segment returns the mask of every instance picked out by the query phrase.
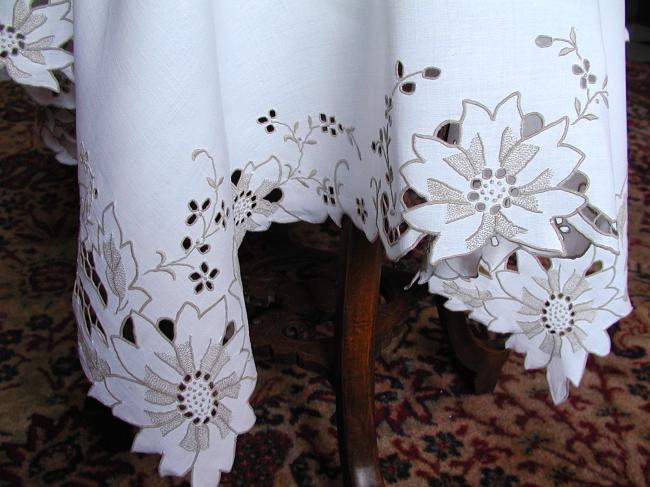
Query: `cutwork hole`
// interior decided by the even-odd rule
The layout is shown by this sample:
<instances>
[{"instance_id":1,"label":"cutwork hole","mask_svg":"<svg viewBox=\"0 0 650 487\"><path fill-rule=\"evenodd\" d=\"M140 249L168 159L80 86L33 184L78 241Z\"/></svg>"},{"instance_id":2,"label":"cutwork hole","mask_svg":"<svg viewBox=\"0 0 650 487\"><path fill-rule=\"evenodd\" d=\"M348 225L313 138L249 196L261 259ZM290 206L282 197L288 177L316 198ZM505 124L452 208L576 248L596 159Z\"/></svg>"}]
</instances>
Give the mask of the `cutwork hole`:
<instances>
[{"instance_id":1,"label":"cutwork hole","mask_svg":"<svg viewBox=\"0 0 650 487\"><path fill-rule=\"evenodd\" d=\"M438 138L452 145L456 145L458 142L460 134L460 124L456 122L448 122L442 125L441 125L435 135Z\"/></svg>"},{"instance_id":2,"label":"cutwork hole","mask_svg":"<svg viewBox=\"0 0 650 487\"><path fill-rule=\"evenodd\" d=\"M550 258L542 256L538 256L537 258L539 262L544 269L548 271L551 267L551 262Z\"/></svg>"},{"instance_id":3,"label":"cutwork hole","mask_svg":"<svg viewBox=\"0 0 650 487\"><path fill-rule=\"evenodd\" d=\"M229 321L226 327L223 338L222 343L222 345L226 345L230 340L234 334L235 332L235 325L234 321Z\"/></svg>"},{"instance_id":4,"label":"cutwork hole","mask_svg":"<svg viewBox=\"0 0 650 487\"><path fill-rule=\"evenodd\" d=\"M602 261L596 261L592 263L592 264L587 270L585 274L586 276L591 275L599 272L603 270L603 265Z\"/></svg>"},{"instance_id":5,"label":"cutwork hole","mask_svg":"<svg viewBox=\"0 0 650 487\"><path fill-rule=\"evenodd\" d=\"M613 233L613 227L612 225L606 217L602 214L601 214L595 219L594 224L601 232L606 233Z\"/></svg>"},{"instance_id":6,"label":"cutwork hole","mask_svg":"<svg viewBox=\"0 0 650 487\"><path fill-rule=\"evenodd\" d=\"M516 272L518 272L518 263L517 254L513 252L508 258L506 265L507 269Z\"/></svg>"},{"instance_id":7,"label":"cutwork hole","mask_svg":"<svg viewBox=\"0 0 650 487\"><path fill-rule=\"evenodd\" d=\"M598 212L592 207L587 205L583 207L580 211L581 215L586 219L593 222L598 215Z\"/></svg>"},{"instance_id":8,"label":"cutwork hole","mask_svg":"<svg viewBox=\"0 0 650 487\"><path fill-rule=\"evenodd\" d=\"M128 316L123 322L121 329L121 336L126 340L135 345L136 344L134 332L134 325L132 317Z\"/></svg>"},{"instance_id":9,"label":"cutwork hole","mask_svg":"<svg viewBox=\"0 0 650 487\"><path fill-rule=\"evenodd\" d=\"M530 113L525 115L523 119L521 128L523 137L529 137L541 131L544 125L543 119L541 115L537 113Z\"/></svg>"},{"instance_id":10,"label":"cutwork hole","mask_svg":"<svg viewBox=\"0 0 650 487\"><path fill-rule=\"evenodd\" d=\"M283 191L279 188L274 188L270 193L265 196L263 198L271 203L275 203L278 202L282 199L283 195Z\"/></svg>"},{"instance_id":11,"label":"cutwork hole","mask_svg":"<svg viewBox=\"0 0 650 487\"><path fill-rule=\"evenodd\" d=\"M410 208L426 203L426 199L417 194L415 191L409 188L403 193L403 197L402 199L405 207Z\"/></svg>"},{"instance_id":12,"label":"cutwork hole","mask_svg":"<svg viewBox=\"0 0 650 487\"><path fill-rule=\"evenodd\" d=\"M232 184L237 185L239 180L240 180L241 174L242 173L240 169L236 169L231 175L231 180Z\"/></svg>"},{"instance_id":13,"label":"cutwork hole","mask_svg":"<svg viewBox=\"0 0 650 487\"><path fill-rule=\"evenodd\" d=\"M574 172L568 179L563 182L561 186L563 187L577 192L584 193L588 187L589 183L587 178L585 174L579 171Z\"/></svg>"},{"instance_id":14,"label":"cutwork hole","mask_svg":"<svg viewBox=\"0 0 650 487\"><path fill-rule=\"evenodd\" d=\"M173 341L175 336L174 329L174 323L171 319L163 318L158 321L158 327L161 333L167 338L171 341Z\"/></svg>"}]
</instances>

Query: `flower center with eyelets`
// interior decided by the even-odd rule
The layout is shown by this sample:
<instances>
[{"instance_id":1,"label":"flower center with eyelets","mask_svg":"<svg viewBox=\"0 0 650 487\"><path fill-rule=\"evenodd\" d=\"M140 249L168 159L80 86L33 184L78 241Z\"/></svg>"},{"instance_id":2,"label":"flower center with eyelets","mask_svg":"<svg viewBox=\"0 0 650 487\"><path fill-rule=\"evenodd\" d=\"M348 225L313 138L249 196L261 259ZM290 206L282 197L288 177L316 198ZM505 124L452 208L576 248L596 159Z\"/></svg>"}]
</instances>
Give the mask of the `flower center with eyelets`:
<instances>
[{"instance_id":1,"label":"flower center with eyelets","mask_svg":"<svg viewBox=\"0 0 650 487\"><path fill-rule=\"evenodd\" d=\"M15 27L0 24L0 58L5 58L9 56L18 56L20 49L25 48L24 35L21 33L16 31Z\"/></svg>"},{"instance_id":2,"label":"flower center with eyelets","mask_svg":"<svg viewBox=\"0 0 650 487\"><path fill-rule=\"evenodd\" d=\"M182 382L177 387L178 391L177 398L177 407L181 413L195 424L206 423L217 414L218 401L216 397L218 393L209 373L203 373L199 370L193 374L189 374L184 377Z\"/></svg>"},{"instance_id":3,"label":"flower center with eyelets","mask_svg":"<svg viewBox=\"0 0 650 487\"><path fill-rule=\"evenodd\" d=\"M511 196L519 196L519 189L514 186L516 179L515 177L507 174L505 169L501 168L494 171L489 168L485 168L480 175L474 178L470 182L470 190L467 194L467 199L474 204L474 208L480 212L484 212L489 211L490 214L495 215L499 212L502 207L511 207Z\"/></svg>"},{"instance_id":4,"label":"flower center with eyelets","mask_svg":"<svg viewBox=\"0 0 650 487\"><path fill-rule=\"evenodd\" d=\"M257 205L257 195L254 195L250 189L246 191L242 191L236 195L235 195L233 203L233 209L235 224L239 225L252 215L252 211Z\"/></svg>"},{"instance_id":5,"label":"flower center with eyelets","mask_svg":"<svg viewBox=\"0 0 650 487\"><path fill-rule=\"evenodd\" d=\"M575 310L570 296L560 293L558 294L551 294L546 301L542 309L541 321L548 333L562 336L572 332L575 322Z\"/></svg>"}]
</instances>

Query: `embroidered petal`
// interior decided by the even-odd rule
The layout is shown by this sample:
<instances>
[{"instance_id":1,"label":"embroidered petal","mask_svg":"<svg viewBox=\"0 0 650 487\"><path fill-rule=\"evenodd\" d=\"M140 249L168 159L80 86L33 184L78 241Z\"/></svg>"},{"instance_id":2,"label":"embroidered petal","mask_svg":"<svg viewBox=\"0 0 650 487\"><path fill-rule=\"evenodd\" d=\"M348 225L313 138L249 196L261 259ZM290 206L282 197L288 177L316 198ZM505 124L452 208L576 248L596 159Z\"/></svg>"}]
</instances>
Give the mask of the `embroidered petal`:
<instances>
[{"instance_id":1,"label":"embroidered petal","mask_svg":"<svg viewBox=\"0 0 650 487\"><path fill-rule=\"evenodd\" d=\"M434 136L415 134L412 140L413 150L418 159L408 163L401 168L402 173L411 187L422 196L426 197L428 189L426 185L429 178L434 177L453 188L461 190L467 186L468 182L475 173L466 155L455 146L451 146Z\"/></svg>"},{"instance_id":2,"label":"embroidered petal","mask_svg":"<svg viewBox=\"0 0 650 487\"><path fill-rule=\"evenodd\" d=\"M176 447L171 451L165 451L162 456L158 470L161 476L165 476L169 475L176 476L183 476L187 474L192 466L192 464L195 460L196 456L195 452L186 450L180 447ZM179 431L184 431L184 428L179 428Z\"/></svg>"},{"instance_id":3,"label":"embroidered petal","mask_svg":"<svg viewBox=\"0 0 650 487\"><path fill-rule=\"evenodd\" d=\"M230 426L237 434L241 434L250 430L255 422L255 414L251 406L246 402L252 393L255 386L255 381L251 379L245 379L240 382L240 389L236 400L228 397L221 399L225 406L232 412L230 420Z\"/></svg>"},{"instance_id":4,"label":"embroidered petal","mask_svg":"<svg viewBox=\"0 0 650 487\"><path fill-rule=\"evenodd\" d=\"M477 230L481 224L481 213L475 213L475 214L461 220L456 221L454 225L458 226L458 234L452 234L448 232L442 232L433 243L429 258L429 261L432 265L443 259L467 254L469 251L468 244L465 239L469 238Z\"/></svg>"},{"instance_id":5,"label":"embroidered petal","mask_svg":"<svg viewBox=\"0 0 650 487\"><path fill-rule=\"evenodd\" d=\"M584 349L580 348L574 352L567 342L564 341L561 352L561 365L564 374L575 386L579 386L581 379L583 375L588 355Z\"/></svg>"},{"instance_id":6,"label":"embroidered petal","mask_svg":"<svg viewBox=\"0 0 650 487\"><path fill-rule=\"evenodd\" d=\"M584 154L576 148L564 145L562 141L567 129L568 121L565 117L545 127L545 128L525 141L526 143L540 148L535 155L517 175L517 183L521 185L531 182L546 170L550 169L549 185L555 187L567 178L584 158Z\"/></svg>"},{"instance_id":7,"label":"embroidered petal","mask_svg":"<svg viewBox=\"0 0 650 487\"><path fill-rule=\"evenodd\" d=\"M50 71L54 69L59 69L71 64L73 62L73 58L71 54L61 49L46 49L37 52L41 54L35 54L28 57L22 54L12 57L13 64L15 69L22 73L19 77L15 77L8 67L8 72L13 79L22 84L33 86L41 86L59 93L59 84ZM35 59L40 62L34 62Z\"/></svg>"},{"instance_id":8,"label":"embroidered petal","mask_svg":"<svg viewBox=\"0 0 650 487\"><path fill-rule=\"evenodd\" d=\"M517 225L525 230L509 234L506 238L531 248L551 252L563 253L564 249L563 242L558 233L551 224L552 215L530 212L520 207L514 205L509 208L502 209L502 212L507 219L513 222L517 222Z\"/></svg>"},{"instance_id":9,"label":"embroidered petal","mask_svg":"<svg viewBox=\"0 0 650 487\"><path fill-rule=\"evenodd\" d=\"M611 345L610 338L607 332L601 329L593 329L597 327L592 325L592 329L588 330L590 331L580 340L582 345L586 350L599 356L605 356L609 354ZM584 328L586 330L589 325L580 325L580 328Z\"/></svg>"},{"instance_id":10,"label":"embroidered petal","mask_svg":"<svg viewBox=\"0 0 650 487\"><path fill-rule=\"evenodd\" d=\"M143 406L145 403L145 395L149 389L144 385L129 379L115 376L112 376L105 379L106 386L111 394L116 397L120 398L121 402L113 407L113 414L117 417L127 422L141 427L152 426L154 422ZM161 406L157 406L152 404L150 410L160 410Z\"/></svg>"},{"instance_id":11,"label":"embroidered petal","mask_svg":"<svg viewBox=\"0 0 650 487\"><path fill-rule=\"evenodd\" d=\"M524 363L526 370L535 369L545 367L549 364L550 358L549 354L542 351L539 346L544 337L543 335L538 335L531 339L522 334L515 334L510 336L506 342L506 348L514 350L515 352L525 354L525 359Z\"/></svg>"},{"instance_id":12,"label":"embroidered petal","mask_svg":"<svg viewBox=\"0 0 650 487\"><path fill-rule=\"evenodd\" d=\"M156 372L160 376L166 380L172 382L178 378L178 372L160 358L157 354L157 350L161 350L171 355L175 353L169 342L166 342L159 332L155 329L155 325L145 321L146 325L140 328L140 332L137 336L140 347L136 347L128 341L118 337L113 337L112 342L119 358L126 370L138 377L144 378L146 374L146 367L152 367ZM147 329L149 326L152 330L145 335L142 331ZM134 327L136 334L138 329ZM137 318L134 317L134 323ZM156 348L154 345L160 345Z\"/></svg>"},{"instance_id":13,"label":"embroidered petal","mask_svg":"<svg viewBox=\"0 0 650 487\"><path fill-rule=\"evenodd\" d=\"M522 303L516 299L506 298L497 298L485 300L485 308L494 318L490 323L488 327L491 331L502 333L521 333L522 329L518 323L519 321L530 322L536 322L538 319L532 319L531 316L521 315Z\"/></svg>"},{"instance_id":14,"label":"embroidered petal","mask_svg":"<svg viewBox=\"0 0 650 487\"><path fill-rule=\"evenodd\" d=\"M556 405L561 403L567 399L569 392L568 382L562 365L559 357L554 357L547 367L546 377L553 401Z\"/></svg>"},{"instance_id":15,"label":"embroidered petal","mask_svg":"<svg viewBox=\"0 0 650 487\"><path fill-rule=\"evenodd\" d=\"M160 444L162 436L159 428L150 427L141 429L135 436L131 449L132 452L158 454L162 452L161 444Z\"/></svg>"},{"instance_id":16,"label":"embroidered petal","mask_svg":"<svg viewBox=\"0 0 650 487\"><path fill-rule=\"evenodd\" d=\"M422 232L430 234L436 234L442 232L445 225L445 221L447 213L447 205L443 203L425 203L403 211L403 219L413 228Z\"/></svg>"}]
</instances>

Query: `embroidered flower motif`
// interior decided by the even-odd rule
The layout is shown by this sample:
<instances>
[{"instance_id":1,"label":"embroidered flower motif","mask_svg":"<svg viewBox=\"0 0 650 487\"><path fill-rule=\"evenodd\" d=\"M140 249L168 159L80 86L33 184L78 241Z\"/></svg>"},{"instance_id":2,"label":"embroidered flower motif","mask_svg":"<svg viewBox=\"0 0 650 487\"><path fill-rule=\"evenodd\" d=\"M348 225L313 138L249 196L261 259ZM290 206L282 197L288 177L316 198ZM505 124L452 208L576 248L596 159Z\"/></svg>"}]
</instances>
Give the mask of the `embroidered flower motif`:
<instances>
[{"instance_id":1,"label":"embroidered flower motif","mask_svg":"<svg viewBox=\"0 0 650 487\"><path fill-rule=\"evenodd\" d=\"M429 258L432 265L441 259L468 254L490 243L496 246L500 237L531 248L565 254L563 241L552 224L553 217L574 214L585 202L584 196L560 186L571 174L584 157L583 152L563 143L569 119L564 117L528 135L523 126L524 115L520 106L520 93L514 93L499 103L493 112L479 103L467 100L463 102L460 135L457 144L450 144L434 136L414 134L412 147L418 158L404 165L401 170L410 187L428 201L403 211L405 220L414 229L437 237L431 249Z\"/></svg>"},{"instance_id":2,"label":"embroidered flower motif","mask_svg":"<svg viewBox=\"0 0 650 487\"><path fill-rule=\"evenodd\" d=\"M343 132L344 128L341 123L337 123L335 116L329 116L321 112L319 116L321 124L321 131L325 133L329 132L331 136L336 136L339 132Z\"/></svg>"},{"instance_id":3,"label":"embroidered flower motif","mask_svg":"<svg viewBox=\"0 0 650 487\"><path fill-rule=\"evenodd\" d=\"M357 214L363 223L365 224L368 216L368 213L365 206L365 201L363 197L358 197L356 198L357 210Z\"/></svg>"},{"instance_id":4,"label":"embroidered flower motif","mask_svg":"<svg viewBox=\"0 0 650 487\"><path fill-rule=\"evenodd\" d=\"M197 294L201 293L204 289L206 289L211 292L214 288L213 280L219 274L219 270L216 268L211 269L205 261L200 266L200 272L196 271L191 273L188 277L190 281L195 282L194 291Z\"/></svg>"},{"instance_id":5,"label":"embroidered flower motif","mask_svg":"<svg viewBox=\"0 0 650 487\"><path fill-rule=\"evenodd\" d=\"M193 199L189 201L188 206L190 213L186 220L186 225L190 226L194 225L203 215L206 211L210 208L211 202L210 198L206 198L200 205Z\"/></svg>"},{"instance_id":6,"label":"embroidered flower motif","mask_svg":"<svg viewBox=\"0 0 650 487\"><path fill-rule=\"evenodd\" d=\"M72 8L68 0L31 9L31 1L17 0L12 4L7 1L0 3L0 67L4 67L9 75L14 81L27 85L44 87L59 92L59 83L50 71L63 68L73 63L73 55L59 47L71 38L73 26L71 21L66 17Z\"/></svg>"},{"instance_id":7,"label":"embroidered flower motif","mask_svg":"<svg viewBox=\"0 0 650 487\"><path fill-rule=\"evenodd\" d=\"M157 326L138 314L133 314L135 344L116 336L112 337L113 344L120 361L132 377L111 376L105 379L107 387L119 402L112 410L116 416L142 428L134 440L132 451L147 453L163 453L159 471L163 475L183 475L193 469L193 485L204 485L207 479L216 486L222 470L228 471L234 458L236 435L247 431L254 423L254 412L247 402L255 383L254 377L243 376L251 353L243 349L246 333L243 326L235 330L234 322L229 322L226 301L222 299L202 314L192 303L185 303L174 320L173 337L166 336Z\"/></svg>"},{"instance_id":8,"label":"embroidered flower motif","mask_svg":"<svg viewBox=\"0 0 650 487\"><path fill-rule=\"evenodd\" d=\"M265 125L265 129L268 134L273 133L275 130L274 122L277 115L276 111L274 109L270 109L267 116L262 116L257 119L257 122L262 125Z\"/></svg>"},{"instance_id":9,"label":"embroidered flower motif","mask_svg":"<svg viewBox=\"0 0 650 487\"><path fill-rule=\"evenodd\" d=\"M256 187L251 188L254 166L250 162L243 170L239 169L233 172L231 179L232 185L232 195L233 201L232 212L236 228L235 233L235 248L239 247L246 232L254 230L260 227L266 228L268 217L277 210L278 206L277 202L282 198L283 193L281 189L277 187L278 183L265 179Z\"/></svg>"},{"instance_id":10,"label":"embroidered flower motif","mask_svg":"<svg viewBox=\"0 0 650 487\"><path fill-rule=\"evenodd\" d=\"M335 188L333 184L322 184L324 185L318 188L317 187L317 191L320 196L325 204L331 206L336 206L337 202L337 193Z\"/></svg>"},{"instance_id":11,"label":"embroidered flower motif","mask_svg":"<svg viewBox=\"0 0 650 487\"><path fill-rule=\"evenodd\" d=\"M491 331L514 334L507 341L506 346L526 355L525 364L526 369L547 367L547 377L554 402L562 402L568 395L567 379L578 386L582 377L588 354L593 353L603 356L610 352L610 341L606 330L617 316L609 305L618 292L610 285L616 276L614 267L601 268L602 262L595 260L596 254L593 246L582 257L575 259L551 259L551 266L547 271L536 258L525 252L517 252L518 273L506 270L495 273L499 284L508 297L485 300L485 307L492 319L488 326Z\"/></svg>"},{"instance_id":12,"label":"embroidered flower motif","mask_svg":"<svg viewBox=\"0 0 650 487\"><path fill-rule=\"evenodd\" d=\"M572 70L573 74L580 77L580 87L585 90L589 84L595 84L597 80L596 75L590 73L590 63L588 59L583 59L583 65L582 67L577 64L572 65Z\"/></svg>"},{"instance_id":13,"label":"embroidered flower motif","mask_svg":"<svg viewBox=\"0 0 650 487\"><path fill-rule=\"evenodd\" d=\"M589 85L594 85L597 80L597 76L591 73L591 65L589 60L583 57L578 46L577 35L575 28L571 27L569 38L552 37L547 35L540 35L534 40L537 46L543 48L547 48L556 43L564 46L558 51L558 56L566 56L572 53L577 59L579 63L571 65L573 74L580 77L580 87L586 91L584 99L580 100L577 96L574 100L574 107L576 114L576 119L570 124L574 125L582 120L593 121L599 119L598 115L590 111L593 102L599 104L601 100L607 109L609 106L609 94L607 90L608 80L607 74L604 77L600 89L594 92L590 92Z\"/></svg>"}]
</instances>

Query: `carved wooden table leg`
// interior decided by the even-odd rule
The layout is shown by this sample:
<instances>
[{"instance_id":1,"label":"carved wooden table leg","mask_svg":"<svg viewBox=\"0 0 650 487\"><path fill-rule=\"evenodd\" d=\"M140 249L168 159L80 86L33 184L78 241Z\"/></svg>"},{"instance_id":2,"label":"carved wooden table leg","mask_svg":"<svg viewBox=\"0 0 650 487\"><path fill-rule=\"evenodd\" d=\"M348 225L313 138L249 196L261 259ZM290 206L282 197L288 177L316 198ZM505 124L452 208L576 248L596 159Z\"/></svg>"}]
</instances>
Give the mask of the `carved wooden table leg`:
<instances>
[{"instance_id":1,"label":"carved wooden table leg","mask_svg":"<svg viewBox=\"0 0 650 487\"><path fill-rule=\"evenodd\" d=\"M346 218L344 223L342 252L343 280L340 290L339 307L341 320L337 329L340 355L338 374L337 408L339 445L343 478L345 485L357 487L384 486L379 469L374 412L374 376L375 324L378 305L380 276L382 261L382 248L379 239L372 243Z\"/></svg>"},{"instance_id":2,"label":"carved wooden table leg","mask_svg":"<svg viewBox=\"0 0 650 487\"><path fill-rule=\"evenodd\" d=\"M473 333L467 318L463 312L453 312L444 307L446 298L436 295L435 299L441 324L446 328L453 349L461 364L474 373L474 389L477 394L492 392L497 383L503 366L509 355L509 350L502 348L497 348L491 341L481 339Z\"/></svg>"}]
</instances>

